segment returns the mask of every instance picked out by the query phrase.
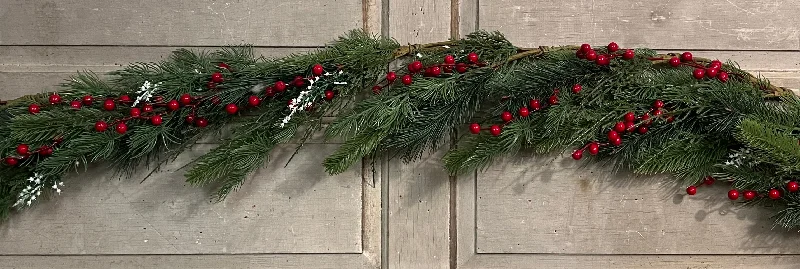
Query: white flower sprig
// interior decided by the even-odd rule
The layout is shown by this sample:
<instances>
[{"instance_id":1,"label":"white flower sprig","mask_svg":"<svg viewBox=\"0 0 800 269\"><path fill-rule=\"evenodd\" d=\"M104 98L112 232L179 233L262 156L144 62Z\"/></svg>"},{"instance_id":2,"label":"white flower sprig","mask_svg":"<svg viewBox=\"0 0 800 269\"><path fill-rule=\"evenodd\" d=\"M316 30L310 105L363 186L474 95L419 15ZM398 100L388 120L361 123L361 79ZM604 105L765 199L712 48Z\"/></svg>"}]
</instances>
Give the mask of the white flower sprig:
<instances>
[{"instance_id":1,"label":"white flower sprig","mask_svg":"<svg viewBox=\"0 0 800 269\"><path fill-rule=\"evenodd\" d=\"M27 179L29 185L19 193L17 202L12 206L19 207L30 206L36 198L40 196L45 183L44 178L41 174L35 173L34 176ZM64 182L57 182L50 187L57 193L59 194L63 191L58 187L64 186Z\"/></svg>"},{"instance_id":2,"label":"white flower sprig","mask_svg":"<svg viewBox=\"0 0 800 269\"><path fill-rule=\"evenodd\" d=\"M305 91L301 91L296 98L293 98L288 106L290 109L290 113L283 119L279 125L282 128L290 121L292 117L297 111L309 108L313 106L315 101L317 97L310 94L313 91L314 83L320 80L322 76L330 76L335 75L331 73L327 72L321 76L316 76L312 78L306 79L309 83L309 85ZM346 85L348 82L338 82L334 81L333 84L336 85ZM340 69L337 74L341 74L344 72Z\"/></svg>"},{"instance_id":3,"label":"white flower sprig","mask_svg":"<svg viewBox=\"0 0 800 269\"><path fill-rule=\"evenodd\" d=\"M135 101L133 102L132 107L136 107L139 103L144 102L149 102L151 97L152 97L154 92L158 90L158 89L161 84L160 82L154 85L150 82L149 81L145 81L139 90L136 92L138 95Z\"/></svg>"}]
</instances>

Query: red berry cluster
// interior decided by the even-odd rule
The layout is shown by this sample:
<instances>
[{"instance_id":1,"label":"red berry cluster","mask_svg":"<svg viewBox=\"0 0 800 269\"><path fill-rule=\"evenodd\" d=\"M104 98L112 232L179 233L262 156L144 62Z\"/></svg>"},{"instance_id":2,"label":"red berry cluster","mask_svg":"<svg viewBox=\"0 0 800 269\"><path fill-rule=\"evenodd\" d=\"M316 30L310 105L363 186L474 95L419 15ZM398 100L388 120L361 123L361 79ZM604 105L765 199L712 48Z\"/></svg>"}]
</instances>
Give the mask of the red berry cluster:
<instances>
[{"instance_id":1,"label":"red berry cluster","mask_svg":"<svg viewBox=\"0 0 800 269\"><path fill-rule=\"evenodd\" d=\"M596 51L588 44L582 44L580 48L576 52L576 56L581 59L592 61L601 66L608 66L613 58L620 57L625 60L632 60L635 56L635 52L631 49L625 49L622 53L619 52L620 48L618 44L614 42L612 42L607 45L605 51L607 52L604 54L600 54Z\"/></svg>"},{"instance_id":2,"label":"red berry cluster","mask_svg":"<svg viewBox=\"0 0 800 269\"><path fill-rule=\"evenodd\" d=\"M747 190L741 191L736 189L732 189L726 194L730 200L737 200L741 197L748 201L752 200L758 197L763 197L766 195L760 194L754 190ZM712 185L715 181L713 177L708 176L704 178L703 182L696 186L694 185L687 187L686 191L688 195L695 195L697 192L697 187L704 185ZM767 191L766 197L768 197L773 200L781 199L783 191L778 188L772 188ZM793 180L788 182L785 187L785 191L794 193L800 191L800 183Z\"/></svg>"},{"instance_id":3,"label":"red berry cluster","mask_svg":"<svg viewBox=\"0 0 800 269\"><path fill-rule=\"evenodd\" d=\"M703 65L695 61L694 60L693 55L689 52L685 52L679 57L674 57L669 60L669 64L673 67L678 67L682 65L690 66L695 68L692 73L693 77L697 79L704 79L706 78L711 79L715 78L722 82L727 82L729 79L729 74L722 69L723 65L721 61L717 60L713 60L707 65Z\"/></svg>"},{"instance_id":4,"label":"red berry cluster","mask_svg":"<svg viewBox=\"0 0 800 269\"><path fill-rule=\"evenodd\" d=\"M470 67L481 66L485 66L485 64L479 61L479 55L474 52L470 52L466 57L467 62L457 62L456 57L448 54L444 58L442 63L438 63L430 66L424 66L422 62L417 60L410 63L407 66L408 73L403 75L400 82L407 86L413 84L413 76L420 74L425 77L438 77L445 73L453 73L453 71L460 73L465 73ZM397 72L388 72L385 79L386 79L387 85L392 84L397 80L398 76ZM377 85L372 88L373 93L378 94L380 93L384 86Z\"/></svg>"},{"instance_id":5,"label":"red berry cluster","mask_svg":"<svg viewBox=\"0 0 800 269\"><path fill-rule=\"evenodd\" d=\"M634 133L643 134L647 133L655 118L658 119L662 119L668 123L672 123L675 117L671 115L667 116L665 114L664 102L660 100L655 100L651 109L646 113L637 117L634 112L628 112L623 117L623 121L617 122L611 130L607 134L608 143L600 143L596 141L593 141L579 149L575 150L572 155L573 159L578 160L582 159L584 151L589 150L590 155L596 155L599 151L600 147L609 145L618 146L622 145L622 135L626 133Z\"/></svg>"},{"instance_id":6,"label":"red berry cluster","mask_svg":"<svg viewBox=\"0 0 800 269\"><path fill-rule=\"evenodd\" d=\"M33 156L37 155L43 157L49 156L53 154L54 150L57 146L64 141L60 138L55 138L52 143L45 144L40 146L35 150L31 150L30 146L26 144L19 144L16 148L17 156L7 156L3 161L6 165L11 166L16 166L22 161Z\"/></svg>"},{"instance_id":7,"label":"red berry cluster","mask_svg":"<svg viewBox=\"0 0 800 269\"><path fill-rule=\"evenodd\" d=\"M555 89L552 95L548 99L546 104L544 104L538 99L531 99L528 105L519 108L518 115L521 118L529 117L531 110L538 111L549 106L557 105L559 101L558 96L559 90ZM504 124L497 124L491 125L489 129L488 129L493 136L499 136L502 131L502 126L509 123L514 119L514 115L509 111L504 111L500 117ZM473 134L479 134L483 129L479 123L472 123L470 126L470 132ZM575 84L572 88L573 93L577 94L582 90L582 86L579 84Z\"/></svg>"}]
</instances>

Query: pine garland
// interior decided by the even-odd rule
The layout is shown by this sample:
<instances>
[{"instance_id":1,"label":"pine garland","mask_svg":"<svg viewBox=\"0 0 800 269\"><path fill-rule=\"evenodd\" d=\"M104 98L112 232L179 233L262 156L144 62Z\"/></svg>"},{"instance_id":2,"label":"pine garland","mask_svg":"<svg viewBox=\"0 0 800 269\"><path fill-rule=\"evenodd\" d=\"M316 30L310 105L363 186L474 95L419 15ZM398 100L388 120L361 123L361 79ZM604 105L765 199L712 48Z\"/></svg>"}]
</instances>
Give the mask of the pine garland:
<instances>
[{"instance_id":1,"label":"pine garland","mask_svg":"<svg viewBox=\"0 0 800 269\"><path fill-rule=\"evenodd\" d=\"M800 187L796 179L800 173L800 99L787 90L739 69L736 64L693 57L690 53L662 55L648 49L620 49L616 43L593 49L590 45L529 48L517 48L499 33L476 32L463 39L426 44L402 46L392 39L374 37L354 30L319 51L273 59L255 56L249 47L228 47L213 52L178 50L161 63L135 63L102 79L90 72L80 73L68 80L57 93L43 93L10 100L0 108L0 150L4 163L0 168L0 216L6 217L13 208L23 209L48 192L60 193L64 178L92 163L106 163L125 175L145 165L167 163L199 139L218 132L228 133L219 146L196 160L185 176L191 185L215 185L217 201L240 187L249 174L268 161L269 152L277 145L298 138L301 143L319 131L329 139L340 139L345 142L323 162L324 169L331 174L341 173L366 156L384 154L407 161L418 159L427 151L455 144L442 159L446 168L454 176L485 168L501 157L523 151L541 153L570 152L574 159L594 158L639 174L669 173L690 185L686 192L693 196L698 186L722 179L733 183L729 198L777 208L776 223L786 228L800 227ZM328 125L324 119L333 115L337 117Z\"/></svg>"}]
</instances>

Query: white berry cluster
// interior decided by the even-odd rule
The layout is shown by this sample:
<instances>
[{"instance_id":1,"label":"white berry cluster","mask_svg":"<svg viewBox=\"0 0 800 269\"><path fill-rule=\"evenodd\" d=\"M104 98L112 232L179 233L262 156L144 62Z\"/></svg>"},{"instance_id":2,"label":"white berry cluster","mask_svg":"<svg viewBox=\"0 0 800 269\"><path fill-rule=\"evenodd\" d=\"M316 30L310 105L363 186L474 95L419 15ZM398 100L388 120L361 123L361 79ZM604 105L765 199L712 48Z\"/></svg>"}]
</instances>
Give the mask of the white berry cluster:
<instances>
[{"instance_id":1,"label":"white berry cluster","mask_svg":"<svg viewBox=\"0 0 800 269\"><path fill-rule=\"evenodd\" d=\"M13 206L18 207L30 206L42 193L43 188L47 188L44 186L45 182L43 177L41 174L35 173L34 176L27 179L29 185L19 193L17 202ZM56 193L60 194L62 190L59 187L64 186L64 182L58 182L49 187L56 191Z\"/></svg>"}]
</instances>

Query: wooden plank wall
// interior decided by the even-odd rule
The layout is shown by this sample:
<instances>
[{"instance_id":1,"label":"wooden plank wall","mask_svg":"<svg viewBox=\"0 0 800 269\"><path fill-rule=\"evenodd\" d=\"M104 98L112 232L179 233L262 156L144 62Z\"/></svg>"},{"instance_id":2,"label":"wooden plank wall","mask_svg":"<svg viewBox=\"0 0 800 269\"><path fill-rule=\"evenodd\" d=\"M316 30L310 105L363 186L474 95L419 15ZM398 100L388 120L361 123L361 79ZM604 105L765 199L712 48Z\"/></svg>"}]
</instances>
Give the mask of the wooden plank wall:
<instances>
[{"instance_id":1,"label":"wooden plank wall","mask_svg":"<svg viewBox=\"0 0 800 269\"><path fill-rule=\"evenodd\" d=\"M69 185L63 195L16 216L0 226L0 268L547 268L800 268L798 234L772 230L768 212L738 208L724 200L725 185L702 189L700 195L691 198L681 195L681 187L659 178L635 179L596 167L580 167L559 158L537 158L541 166L518 164L518 159L506 161L472 177L448 178L441 168L438 151L411 165L380 159L336 177L323 176L316 154L301 154L288 169L279 168L291 145L275 153L278 160L251 177L245 188L223 204L209 204L203 191L183 185L181 166L213 146L213 141L183 155L176 163L141 184L136 180L118 180L98 169ZM157 61L177 47L205 48L230 44L251 43L261 55L276 56L310 50L355 27L410 43L437 41L464 35L476 29L499 30L520 46L616 42L628 47L645 46L667 51L691 50L700 56L737 60L745 70L756 71L782 86L800 89L800 39L796 15L800 5L791 1L712 0L701 3L687 0L605 1L354 0L128 1L117 0L49 1L0 0L0 100L49 89L77 70L110 71L130 62ZM308 151L330 152L336 145L313 143Z\"/></svg>"}]
</instances>

